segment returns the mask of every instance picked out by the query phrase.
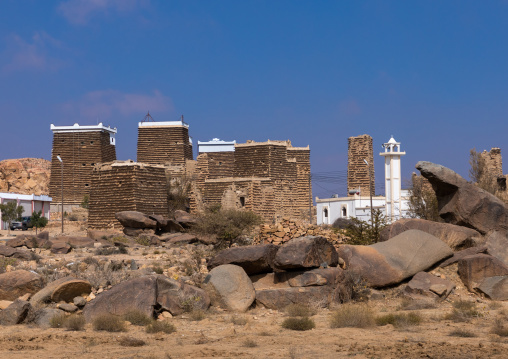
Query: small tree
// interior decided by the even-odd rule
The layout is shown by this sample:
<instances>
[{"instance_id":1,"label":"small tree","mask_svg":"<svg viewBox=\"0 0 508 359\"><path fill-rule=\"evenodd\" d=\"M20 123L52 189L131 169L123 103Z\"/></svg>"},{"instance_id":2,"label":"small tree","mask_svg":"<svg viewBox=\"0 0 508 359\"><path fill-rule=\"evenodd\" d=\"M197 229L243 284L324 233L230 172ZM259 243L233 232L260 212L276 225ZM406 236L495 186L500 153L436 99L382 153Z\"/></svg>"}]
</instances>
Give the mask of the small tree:
<instances>
[{"instance_id":1,"label":"small tree","mask_svg":"<svg viewBox=\"0 0 508 359\"><path fill-rule=\"evenodd\" d=\"M8 223L8 232L10 236L10 228L13 221L18 219L21 218L23 211L24 210L22 206L18 206L16 202L9 202L5 204L0 204L0 208L2 215L2 219L3 221Z\"/></svg>"},{"instance_id":2,"label":"small tree","mask_svg":"<svg viewBox=\"0 0 508 359\"><path fill-rule=\"evenodd\" d=\"M31 222L36 229L36 236L38 228L44 228L48 223L48 219L42 215L42 211L38 211L40 212L34 212L31 217Z\"/></svg>"},{"instance_id":3,"label":"small tree","mask_svg":"<svg viewBox=\"0 0 508 359\"><path fill-rule=\"evenodd\" d=\"M346 235L349 239L347 244L362 245L368 245L379 242L381 230L386 227L388 223L387 219L379 209L374 209L372 215L372 220L366 221L361 220L357 218L351 218L352 224L346 228Z\"/></svg>"}]
</instances>

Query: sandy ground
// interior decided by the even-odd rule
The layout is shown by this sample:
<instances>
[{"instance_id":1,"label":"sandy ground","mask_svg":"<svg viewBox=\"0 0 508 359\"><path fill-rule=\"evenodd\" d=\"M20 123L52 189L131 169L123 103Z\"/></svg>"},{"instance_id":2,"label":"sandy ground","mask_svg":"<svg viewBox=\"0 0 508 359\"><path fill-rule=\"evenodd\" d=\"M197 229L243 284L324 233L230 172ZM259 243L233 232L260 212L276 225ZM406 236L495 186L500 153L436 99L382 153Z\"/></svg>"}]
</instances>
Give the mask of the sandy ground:
<instances>
[{"instance_id":1,"label":"sandy ground","mask_svg":"<svg viewBox=\"0 0 508 359\"><path fill-rule=\"evenodd\" d=\"M425 321L419 326L397 329L390 325L365 329L347 328L331 329L329 323L332 310L321 310L313 317L317 328L303 332L284 329L280 325L285 318L284 313L258 308L235 316L247 319L245 325L234 325L231 320L232 314L224 312L208 313L206 318L200 321L192 321L185 315L170 320L178 330L173 334L146 334L144 328L130 325L126 333L95 332L89 324L82 332L72 332L61 329L40 329L23 325L0 328L0 358L72 358L79 357L102 358L236 358L446 358L506 358L508 354L508 339L490 333L493 322L503 308L490 309L486 306L482 310L482 317L474 319L468 323L456 323L442 318L451 308L450 303L443 303L438 309L417 310ZM385 314L397 309L398 301L394 300L370 302L378 314ZM125 335L146 341L146 345L141 347L122 347L118 340ZM453 337L448 334L458 328L472 332L476 337L471 338ZM508 309L508 304L504 303L504 310Z\"/></svg>"}]
</instances>

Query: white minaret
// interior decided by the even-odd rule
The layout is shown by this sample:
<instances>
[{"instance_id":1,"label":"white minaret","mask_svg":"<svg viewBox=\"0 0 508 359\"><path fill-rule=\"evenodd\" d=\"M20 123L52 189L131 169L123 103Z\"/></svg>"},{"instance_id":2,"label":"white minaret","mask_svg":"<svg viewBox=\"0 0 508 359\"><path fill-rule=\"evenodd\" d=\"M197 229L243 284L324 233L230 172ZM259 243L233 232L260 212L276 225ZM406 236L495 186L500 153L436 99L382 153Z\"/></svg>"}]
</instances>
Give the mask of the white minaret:
<instances>
[{"instance_id":1,"label":"white minaret","mask_svg":"<svg viewBox=\"0 0 508 359\"><path fill-rule=\"evenodd\" d=\"M379 154L385 158L385 186L386 208L386 217L392 222L400 218L401 210L401 156L406 154L400 151L400 143L395 141L392 135L390 140L382 145L385 151Z\"/></svg>"}]
</instances>

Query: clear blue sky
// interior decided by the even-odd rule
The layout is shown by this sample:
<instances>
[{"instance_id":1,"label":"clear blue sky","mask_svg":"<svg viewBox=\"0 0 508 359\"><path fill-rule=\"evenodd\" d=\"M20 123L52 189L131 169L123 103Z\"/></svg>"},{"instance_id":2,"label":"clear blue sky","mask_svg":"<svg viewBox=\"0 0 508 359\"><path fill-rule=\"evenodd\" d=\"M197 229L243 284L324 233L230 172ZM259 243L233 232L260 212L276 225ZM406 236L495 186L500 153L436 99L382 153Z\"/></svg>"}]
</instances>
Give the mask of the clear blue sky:
<instances>
[{"instance_id":1,"label":"clear blue sky","mask_svg":"<svg viewBox=\"0 0 508 359\"><path fill-rule=\"evenodd\" d=\"M148 110L159 121L177 120L183 113L194 141L218 138L239 142L290 139L295 146L310 145L312 172L345 171L347 163L347 138L367 133L374 138L377 188L383 187L383 160L377 153L393 134L407 154L403 159L403 177L409 178L417 161L426 160L442 164L467 177L469 150L474 147L479 150L501 147L507 160L508 60L508 1L236 1L65 0L57 1L1 0L0 8L0 159L26 157L50 158L52 135L49 125L94 124L100 121L118 128L116 156L120 159L136 159L137 124ZM314 195L325 197L345 189L342 183L320 183L314 186Z\"/></svg>"}]
</instances>

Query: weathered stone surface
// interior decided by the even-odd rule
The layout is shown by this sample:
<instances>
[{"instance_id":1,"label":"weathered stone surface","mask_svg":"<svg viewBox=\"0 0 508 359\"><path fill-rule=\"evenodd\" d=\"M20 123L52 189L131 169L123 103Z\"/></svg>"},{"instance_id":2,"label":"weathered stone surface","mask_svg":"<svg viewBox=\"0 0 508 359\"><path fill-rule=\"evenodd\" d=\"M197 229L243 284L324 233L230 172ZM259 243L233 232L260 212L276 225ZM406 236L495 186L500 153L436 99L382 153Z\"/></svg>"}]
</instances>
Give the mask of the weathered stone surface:
<instances>
[{"instance_id":1,"label":"weathered stone surface","mask_svg":"<svg viewBox=\"0 0 508 359\"><path fill-rule=\"evenodd\" d=\"M254 288L250 279L242 267L234 265L227 264L216 267L210 271L204 281L205 284L212 300L212 304L216 304L226 309L234 311L245 312L251 305L255 298L255 293ZM213 302L216 297L216 303Z\"/></svg>"},{"instance_id":2,"label":"weathered stone surface","mask_svg":"<svg viewBox=\"0 0 508 359\"><path fill-rule=\"evenodd\" d=\"M481 246L477 247L473 247L462 250L454 253L453 256L447 259L439 265L444 268L444 267L448 266L457 262L463 258L468 256L487 252L487 246Z\"/></svg>"},{"instance_id":3,"label":"weathered stone surface","mask_svg":"<svg viewBox=\"0 0 508 359\"><path fill-rule=\"evenodd\" d=\"M23 235L18 235L15 237L10 239L5 242L5 245L11 247L11 248L15 248L24 246L27 240L27 236ZM30 236L31 237L35 238L36 237Z\"/></svg>"},{"instance_id":4,"label":"weathered stone surface","mask_svg":"<svg viewBox=\"0 0 508 359\"><path fill-rule=\"evenodd\" d=\"M291 287L286 279L282 274L287 272L273 272L269 273L253 275L249 277L251 280L255 290L272 289L289 288Z\"/></svg>"},{"instance_id":5,"label":"weathered stone surface","mask_svg":"<svg viewBox=\"0 0 508 359\"><path fill-rule=\"evenodd\" d=\"M35 317L33 321L36 325L42 328L47 328L51 327L50 322L52 318L58 315L62 315L63 311L58 309L52 308L41 308L35 313Z\"/></svg>"},{"instance_id":6,"label":"weathered stone surface","mask_svg":"<svg viewBox=\"0 0 508 359\"><path fill-rule=\"evenodd\" d=\"M295 238L282 245L277 252L273 263L276 269L287 270L305 268L314 268L319 267L324 264L328 266L337 266L338 262L338 256L335 247L323 237L311 236L304 236L306 237Z\"/></svg>"},{"instance_id":7,"label":"weathered stone surface","mask_svg":"<svg viewBox=\"0 0 508 359\"><path fill-rule=\"evenodd\" d=\"M164 235L160 237L160 241L165 242L169 244L189 244L197 242L197 238L195 235L186 233L174 233L170 234Z\"/></svg>"},{"instance_id":8,"label":"weathered stone surface","mask_svg":"<svg viewBox=\"0 0 508 359\"><path fill-rule=\"evenodd\" d=\"M168 233L183 232L184 228L176 221L172 219L170 219L160 215L150 215L149 218L156 221L157 225L157 232L164 233Z\"/></svg>"},{"instance_id":9,"label":"weathered stone surface","mask_svg":"<svg viewBox=\"0 0 508 359\"><path fill-rule=\"evenodd\" d=\"M478 254L465 257L458 262L458 273L460 278L469 291L473 291L488 277L508 275L508 266L494 257L486 254Z\"/></svg>"},{"instance_id":10,"label":"weathered stone surface","mask_svg":"<svg viewBox=\"0 0 508 359\"><path fill-rule=\"evenodd\" d=\"M455 250L459 250L476 246L484 242L483 236L476 230L447 223L441 223L422 219L408 218L406 219L401 219L388 226L381 231L380 237L380 241L385 241L405 231L412 229L416 229L430 234L440 239L444 242L451 248Z\"/></svg>"},{"instance_id":11,"label":"weathered stone surface","mask_svg":"<svg viewBox=\"0 0 508 359\"><path fill-rule=\"evenodd\" d=\"M363 277L368 284L373 287L382 287L399 283L403 280L412 276L420 271L424 271L430 268L440 261L452 255L452 250L441 240L425 232L417 230L408 230L394 237L387 241L368 246L360 246L344 245L340 246L338 250L340 258L344 259L346 269Z\"/></svg>"},{"instance_id":12,"label":"weathered stone surface","mask_svg":"<svg viewBox=\"0 0 508 359\"><path fill-rule=\"evenodd\" d=\"M30 303L22 300L16 299L10 306L0 312L0 325L13 325L22 323L26 318L31 307Z\"/></svg>"},{"instance_id":13,"label":"weathered stone surface","mask_svg":"<svg viewBox=\"0 0 508 359\"><path fill-rule=\"evenodd\" d=\"M507 233L502 231L494 231L486 235L487 241L486 239L487 250L489 254L495 257L508 266L508 240Z\"/></svg>"},{"instance_id":14,"label":"weathered stone surface","mask_svg":"<svg viewBox=\"0 0 508 359\"><path fill-rule=\"evenodd\" d=\"M58 302L63 301L68 302L72 302L75 297L82 295L88 295L91 291L91 285L88 281L79 279L73 279L60 284L55 288L51 296L51 300L54 302Z\"/></svg>"},{"instance_id":15,"label":"weathered stone surface","mask_svg":"<svg viewBox=\"0 0 508 359\"><path fill-rule=\"evenodd\" d=\"M331 286L335 285L342 270L341 268L335 267L331 267L327 268L318 268L307 271L278 272L254 275L250 276L251 280L256 291L264 289L275 289L295 287L321 286L326 285Z\"/></svg>"},{"instance_id":16,"label":"weathered stone surface","mask_svg":"<svg viewBox=\"0 0 508 359\"><path fill-rule=\"evenodd\" d=\"M86 300L85 298L81 296L76 296L78 297L73 298L73 304L80 308L84 307L86 304Z\"/></svg>"},{"instance_id":17,"label":"weathered stone surface","mask_svg":"<svg viewBox=\"0 0 508 359\"><path fill-rule=\"evenodd\" d=\"M436 294L441 297L445 298L450 294L455 287L455 284L448 280L440 278L434 275L430 274L426 272L419 272L410 280L405 288L405 293L411 296L429 296L434 297Z\"/></svg>"},{"instance_id":18,"label":"weathered stone surface","mask_svg":"<svg viewBox=\"0 0 508 359\"><path fill-rule=\"evenodd\" d=\"M51 302L51 298L54 292L60 285L70 281L74 281L77 278L71 277L64 277L49 283L42 289L36 293L31 297L30 302L33 306L38 306L42 304Z\"/></svg>"},{"instance_id":19,"label":"weathered stone surface","mask_svg":"<svg viewBox=\"0 0 508 359\"><path fill-rule=\"evenodd\" d=\"M0 300L14 300L20 296L29 293L35 293L41 289L43 285L43 280L41 276L32 272L24 270L15 270L17 271L8 272L0 274Z\"/></svg>"},{"instance_id":20,"label":"weathered stone surface","mask_svg":"<svg viewBox=\"0 0 508 359\"><path fill-rule=\"evenodd\" d=\"M223 250L208 261L208 269L210 270L220 265L229 264L237 265L243 268L248 275L267 273L273 271L273 262L276 254L279 247L271 244L267 244L263 245L256 245L236 247Z\"/></svg>"},{"instance_id":21,"label":"weathered stone surface","mask_svg":"<svg viewBox=\"0 0 508 359\"><path fill-rule=\"evenodd\" d=\"M125 227L133 228L148 229L156 229L157 223L155 220L151 219L146 215L140 212L134 211L122 211L124 212L119 212L115 214L116 219Z\"/></svg>"},{"instance_id":22,"label":"weathered stone surface","mask_svg":"<svg viewBox=\"0 0 508 359\"><path fill-rule=\"evenodd\" d=\"M157 303L165 310L169 312L173 315L183 314L186 309L197 309L206 310L210 304L210 299L207 293L202 289L162 276L157 276Z\"/></svg>"},{"instance_id":23,"label":"weathered stone surface","mask_svg":"<svg viewBox=\"0 0 508 359\"><path fill-rule=\"evenodd\" d=\"M115 236L118 235L118 234L107 231L99 230L88 229L87 232L87 236L95 241L99 240L103 240L105 238L107 239Z\"/></svg>"},{"instance_id":24,"label":"weathered stone surface","mask_svg":"<svg viewBox=\"0 0 508 359\"><path fill-rule=\"evenodd\" d=\"M56 241L61 242L68 243L71 247L78 248L93 248L94 246L95 240L92 239L88 237L70 236L62 236L55 238L52 242Z\"/></svg>"},{"instance_id":25,"label":"weathered stone surface","mask_svg":"<svg viewBox=\"0 0 508 359\"><path fill-rule=\"evenodd\" d=\"M51 247L50 249L52 253L57 254L66 254L70 252L71 251L71 247L68 243L57 241L59 242L54 242L50 241L51 243Z\"/></svg>"},{"instance_id":26,"label":"weathered stone surface","mask_svg":"<svg viewBox=\"0 0 508 359\"><path fill-rule=\"evenodd\" d=\"M6 309L9 305L13 303L12 301L8 300L0 300L0 310Z\"/></svg>"},{"instance_id":27,"label":"weathered stone surface","mask_svg":"<svg viewBox=\"0 0 508 359\"><path fill-rule=\"evenodd\" d=\"M30 251L9 247L5 245L0 245L0 256L9 257L18 259L23 260L32 260L34 254Z\"/></svg>"},{"instance_id":28,"label":"weathered stone surface","mask_svg":"<svg viewBox=\"0 0 508 359\"><path fill-rule=\"evenodd\" d=\"M85 307L83 313L88 323L95 317L102 314L108 313L120 316L132 310L137 310L152 318L157 296L156 283L156 276L144 276L122 282L114 286L109 290L98 294L95 299L89 302Z\"/></svg>"},{"instance_id":29,"label":"weathered stone surface","mask_svg":"<svg viewBox=\"0 0 508 359\"><path fill-rule=\"evenodd\" d=\"M508 300L508 276L494 276L485 278L482 282L477 288L477 290L484 294L489 298L493 300L502 300L500 301Z\"/></svg>"},{"instance_id":30,"label":"weathered stone surface","mask_svg":"<svg viewBox=\"0 0 508 359\"><path fill-rule=\"evenodd\" d=\"M134 228L126 227L123 229L123 233L128 236L135 237L141 236L142 235L146 235L150 236L155 235L155 230L153 229L146 229Z\"/></svg>"},{"instance_id":31,"label":"weathered stone surface","mask_svg":"<svg viewBox=\"0 0 508 359\"><path fill-rule=\"evenodd\" d=\"M175 212L174 210L174 217L177 222L185 228L189 228L193 226L193 225L197 223L197 219L196 216L184 211L180 210L176 210Z\"/></svg>"},{"instance_id":32,"label":"weathered stone surface","mask_svg":"<svg viewBox=\"0 0 508 359\"><path fill-rule=\"evenodd\" d=\"M497 230L497 231L506 232L508 228L508 208L505 203L493 195L470 183L453 171L443 166L427 162L422 161L417 163L416 167L421 173L432 185L437 197L438 202L439 214L446 222L475 229L482 234Z\"/></svg>"},{"instance_id":33,"label":"weathered stone surface","mask_svg":"<svg viewBox=\"0 0 508 359\"><path fill-rule=\"evenodd\" d=\"M289 305L294 303L317 307L325 307L332 301L333 293L333 288L328 286L318 286L316 287L300 287L275 289L257 290L256 293L256 305L261 305L270 309L282 310Z\"/></svg>"}]
</instances>

